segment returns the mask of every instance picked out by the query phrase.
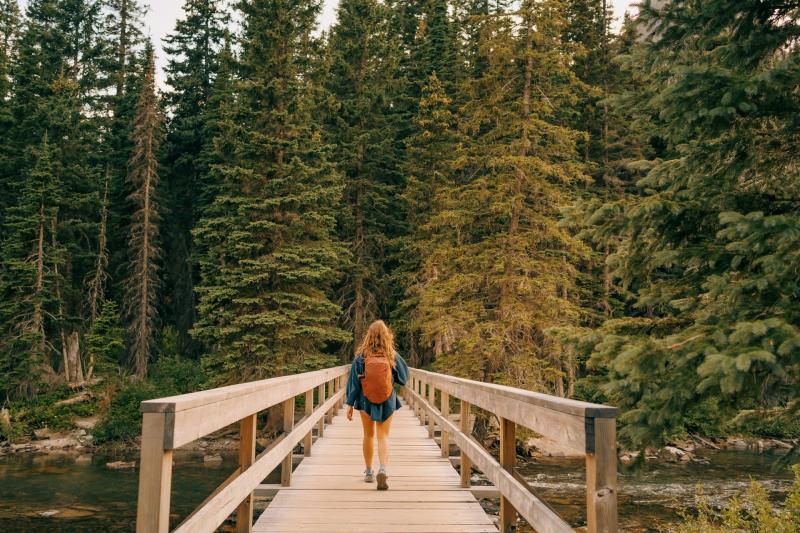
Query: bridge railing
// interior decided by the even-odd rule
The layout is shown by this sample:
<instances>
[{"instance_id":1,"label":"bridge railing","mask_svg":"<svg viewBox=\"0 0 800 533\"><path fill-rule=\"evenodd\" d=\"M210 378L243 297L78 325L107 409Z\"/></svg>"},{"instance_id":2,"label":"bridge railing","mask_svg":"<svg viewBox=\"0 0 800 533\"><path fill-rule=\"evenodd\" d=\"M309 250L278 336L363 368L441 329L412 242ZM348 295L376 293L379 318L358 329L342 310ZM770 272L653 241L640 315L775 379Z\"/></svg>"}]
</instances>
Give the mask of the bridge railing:
<instances>
[{"instance_id":1,"label":"bridge railing","mask_svg":"<svg viewBox=\"0 0 800 533\"><path fill-rule=\"evenodd\" d=\"M427 420L431 438L437 425L441 431L442 454L448 456L450 440L459 447L461 454L461 485L467 489L470 485L471 466L478 468L498 489L501 495L500 532L507 533L515 522L518 513L539 533L570 532L574 529L535 495L525 479L515 471L516 445L516 426L520 425L586 456L587 522L589 533L617 533L616 435L616 408L572 400L500 385L489 384L411 368L409 384L404 388L407 401L423 423ZM500 424L500 452L498 461L471 435L470 412L472 406L476 406L497 416ZM458 426L451 420L450 398L460 399L460 420ZM435 408L436 390L440 391L440 409Z\"/></svg>"},{"instance_id":2,"label":"bridge railing","mask_svg":"<svg viewBox=\"0 0 800 533\"><path fill-rule=\"evenodd\" d=\"M143 424L136 528L138 533L165 533L169 531L170 502L173 450L238 421L240 430L238 468L173 531L185 533L212 532L233 512L237 511L237 533L250 532L252 528L253 491L278 465L282 465L281 485L290 486L292 467L292 451L300 441L304 441L304 454L311 455L312 429L318 425L318 436L322 436L326 419L330 423L334 411L343 404L344 384L350 364L333 368L241 384L142 402ZM256 457L256 433L257 413L277 405L283 405L283 434ZM301 394L305 399L305 416L294 424L295 400ZM315 389L317 393L316 407L313 402Z\"/></svg>"}]
</instances>

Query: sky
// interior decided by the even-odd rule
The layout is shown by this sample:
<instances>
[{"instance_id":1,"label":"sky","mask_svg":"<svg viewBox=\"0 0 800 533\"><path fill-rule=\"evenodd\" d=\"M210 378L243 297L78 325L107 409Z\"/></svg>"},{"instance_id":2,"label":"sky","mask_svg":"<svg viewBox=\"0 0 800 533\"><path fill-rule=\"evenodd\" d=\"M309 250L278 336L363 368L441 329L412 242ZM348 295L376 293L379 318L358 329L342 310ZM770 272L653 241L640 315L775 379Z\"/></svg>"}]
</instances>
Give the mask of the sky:
<instances>
[{"instance_id":1,"label":"sky","mask_svg":"<svg viewBox=\"0 0 800 533\"><path fill-rule=\"evenodd\" d=\"M145 31L150 35L156 46L157 65L159 69L157 76L159 84L163 86L163 67L166 62L161 40L174 30L176 20L182 17L184 0L145 0L141 3L149 4L150 8L148 12ZM324 0L324 7L320 22L322 30L329 27L335 20L337 0ZM625 12L631 5L639 0L611 0L617 20L616 28ZM20 0L21 8L25 7L27 0Z\"/></svg>"}]
</instances>

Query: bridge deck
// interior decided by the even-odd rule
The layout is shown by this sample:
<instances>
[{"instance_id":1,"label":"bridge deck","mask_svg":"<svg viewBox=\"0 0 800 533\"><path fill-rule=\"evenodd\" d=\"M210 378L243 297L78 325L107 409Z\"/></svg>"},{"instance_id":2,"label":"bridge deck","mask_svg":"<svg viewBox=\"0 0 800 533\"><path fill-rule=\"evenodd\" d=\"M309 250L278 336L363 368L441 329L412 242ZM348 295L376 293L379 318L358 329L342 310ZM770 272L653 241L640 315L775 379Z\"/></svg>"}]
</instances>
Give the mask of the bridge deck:
<instances>
[{"instance_id":1,"label":"bridge deck","mask_svg":"<svg viewBox=\"0 0 800 533\"><path fill-rule=\"evenodd\" d=\"M348 423L342 410L334 416L332 424L325 429L324 437L314 444L311 456L304 459L292 474L291 487L281 489L253 527L253 533L325 532L330 533L481 533L498 532L496 527L469 490L461 488L458 475L448 459L442 457L440 449L407 406L395 413L390 439L391 451L388 483L389 491L377 491L375 483L368 484L363 481L363 462L361 450L361 426L357 418ZM376 442L375 465L378 463Z\"/></svg>"}]
</instances>

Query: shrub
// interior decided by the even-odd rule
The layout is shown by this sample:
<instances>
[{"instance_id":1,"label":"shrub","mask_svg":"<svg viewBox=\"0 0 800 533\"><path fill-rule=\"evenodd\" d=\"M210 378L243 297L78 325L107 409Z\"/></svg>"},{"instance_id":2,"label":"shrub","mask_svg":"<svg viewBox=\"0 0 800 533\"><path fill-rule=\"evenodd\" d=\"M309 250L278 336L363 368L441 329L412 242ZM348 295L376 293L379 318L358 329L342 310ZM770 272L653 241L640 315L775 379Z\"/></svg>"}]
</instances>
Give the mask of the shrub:
<instances>
[{"instance_id":1,"label":"shrub","mask_svg":"<svg viewBox=\"0 0 800 533\"><path fill-rule=\"evenodd\" d=\"M698 502L695 517L688 511L682 512L685 522L676 528L677 533L729 533L735 531L758 533L800 533L800 465L793 465L795 477L794 484L782 507L774 508L766 491L759 483L753 481L746 495L732 498L721 512L715 513L700 488L698 492Z\"/></svg>"}]
</instances>

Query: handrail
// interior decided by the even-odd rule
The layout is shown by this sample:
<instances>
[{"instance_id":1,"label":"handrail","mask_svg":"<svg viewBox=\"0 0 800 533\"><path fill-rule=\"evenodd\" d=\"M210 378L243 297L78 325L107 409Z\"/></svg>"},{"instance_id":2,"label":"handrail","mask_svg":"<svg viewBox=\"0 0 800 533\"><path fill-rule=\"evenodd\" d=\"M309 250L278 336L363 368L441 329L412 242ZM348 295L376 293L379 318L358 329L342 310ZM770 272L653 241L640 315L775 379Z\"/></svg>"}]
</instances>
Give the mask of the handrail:
<instances>
[{"instance_id":1,"label":"handrail","mask_svg":"<svg viewBox=\"0 0 800 533\"><path fill-rule=\"evenodd\" d=\"M420 417L421 423L427 423L431 437L437 425L442 432L442 455L449 455L450 439L461 449L461 479L463 488L470 486L470 471L473 464L497 487L501 495L500 532L510 531L518 513L539 533L573 531L571 527L534 494L523 478L515 472L516 443L516 425L521 425L586 455L587 481L587 524L589 533L617 533L616 448L616 408L541 394L505 386L480 382L412 368L405 390L406 400ZM471 436L470 413L472 404L494 414L500 422L500 461L496 460L484 447ZM457 427L449 418L451 396L460 400L460 423ZM435 409L436 389L440 390L440 409Z\"/></svg>"},{"instance_id":2,"label":"handrail","mask_svg":"<svg viewBox=\"0 0 800 533\"><path fill-rule=\"evenodd\" d=\"M142 402L143 423L137 515L137 533L165 533L169 531L169 516L173 450L238 421L240 426L239 467L176 528L176 532L213 532L233 511L237 509L237 533L250 532L252 528L252 492L275 467L282 464L281 485L290 486L292 466L292 450L300 441L304 441L304 454L311 455L311 429L318 425L318 436L322 435L325 422L330 422L333 412L342 405L344 397L343 381L349 372L350 365L246 383ZM283 405L283 434L256 458L255 453L256 419L258 412L277 405ZM296 396L303 394L305 398L305 415L295 426L294 417ZM314 391L317 390L317 402L314 408Z\"/></svg>"}]
</instances>

